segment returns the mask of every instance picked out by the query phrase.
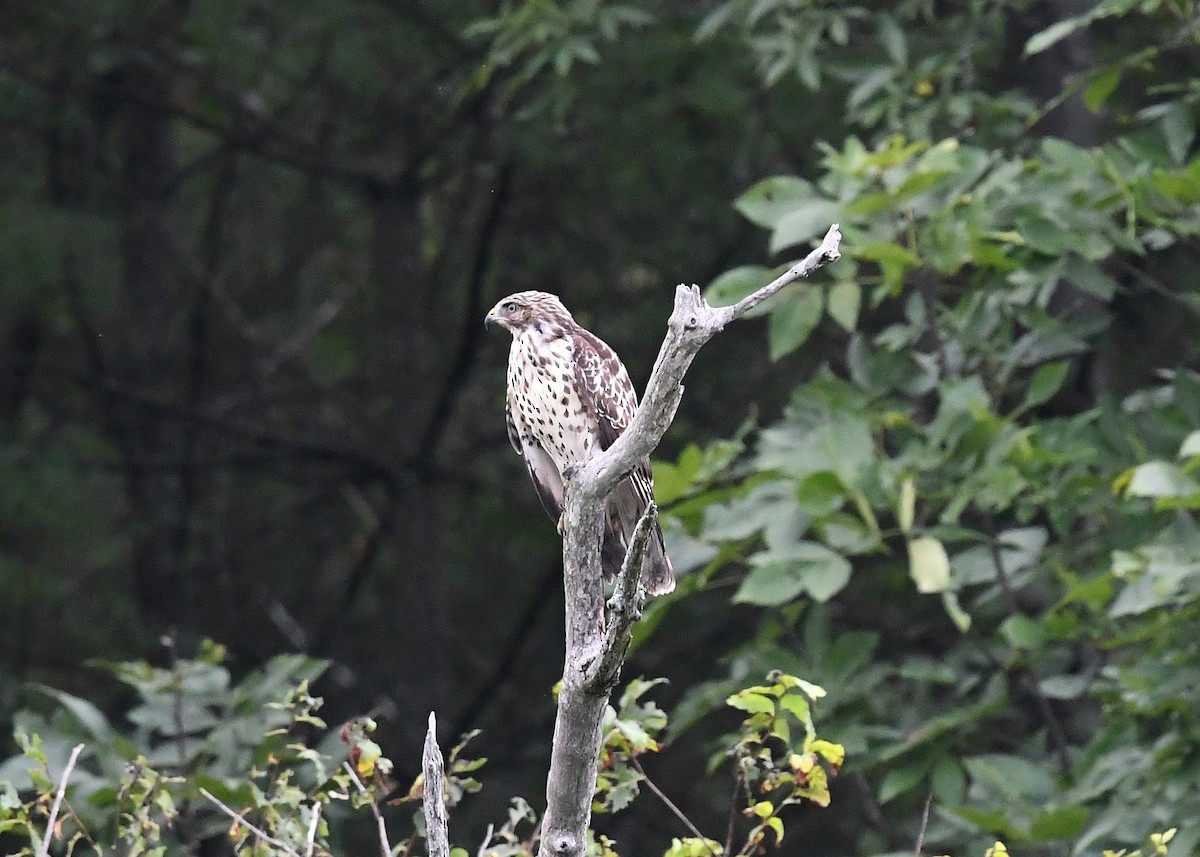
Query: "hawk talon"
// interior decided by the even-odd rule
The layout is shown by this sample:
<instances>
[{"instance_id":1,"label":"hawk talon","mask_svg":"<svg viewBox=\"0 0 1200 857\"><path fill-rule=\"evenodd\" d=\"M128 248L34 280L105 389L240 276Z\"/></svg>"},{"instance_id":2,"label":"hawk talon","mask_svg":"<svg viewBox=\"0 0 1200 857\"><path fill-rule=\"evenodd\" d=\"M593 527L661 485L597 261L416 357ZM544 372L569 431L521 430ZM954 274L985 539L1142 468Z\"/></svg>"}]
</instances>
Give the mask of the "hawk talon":
<instances>
[{"instance_id":1,"label":"hawk talon","mask_svg":"<svg viewBox=\"0 0 1200 857\"><path fill-rule=\"evenodd\" d=\"M556 529L560 537L565 535L565 513L560 513L558 520L556 524Z\"/></svg>"}]
</instances>

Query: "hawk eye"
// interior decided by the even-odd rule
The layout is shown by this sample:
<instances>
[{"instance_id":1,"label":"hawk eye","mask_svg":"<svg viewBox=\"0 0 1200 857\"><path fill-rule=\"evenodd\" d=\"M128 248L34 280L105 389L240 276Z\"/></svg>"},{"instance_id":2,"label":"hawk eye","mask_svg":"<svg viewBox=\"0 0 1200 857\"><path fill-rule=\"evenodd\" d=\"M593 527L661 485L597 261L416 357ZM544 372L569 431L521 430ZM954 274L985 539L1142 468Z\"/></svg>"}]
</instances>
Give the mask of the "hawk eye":
<instances>
[{"instance_id":1,"label":"hawk eye","mask_svg":"<svg viewBox=\"0 0 1200 857\"><path fill-rule=\"evenodd\" d=\"M504 310L507 312L514 312L517 308L517 304L511 301L504 304Z\"/></svg>"}]
</instances>

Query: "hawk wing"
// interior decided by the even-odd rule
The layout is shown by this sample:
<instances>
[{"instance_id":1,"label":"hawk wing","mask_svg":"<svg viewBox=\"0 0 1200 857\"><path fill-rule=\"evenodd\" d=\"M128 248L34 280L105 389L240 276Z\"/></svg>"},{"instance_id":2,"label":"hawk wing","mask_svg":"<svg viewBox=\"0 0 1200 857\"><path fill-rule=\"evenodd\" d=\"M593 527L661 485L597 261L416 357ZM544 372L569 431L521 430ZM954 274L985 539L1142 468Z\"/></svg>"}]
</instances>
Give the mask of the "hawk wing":
<instances>
[{"instance_id":1,"label":"hawk wing","mask_svg":"<svg viewBox=\"0 0 1200 857\"><path fill-rule=\"evenodd\" d=\"M607 450L627 428L637 409L637 394L626 370L615 353L608 345L585 329L576 326L574 338L574 372L576 387L585 410L595 417L596 441L601 450ZM617 487L609 498L607 520L602 553L604 577L612 577L618 572L623 561L628 541L645 509L653 500L653 478L649 457L642 459L632 472ZM666 594L674 589L675 584L672 566L666 555L661 528L656 523L643 558L641 578L647 592L654 595Z\"/></svg>"},{"instance_id":2,"label":"hawk wing","mask_svg":"<svg viewBox=\"0 0 1200 857\"><path fill-rule=\"evenodd\" d=\"M506 402L505 413L507 434L512 446L525 462L530 476L543 506L552 519L557 521L562 513L564 493L562 479L552 459L539 444L527 435L517 423L510 398Z\"/></svg>"}]
</instances>

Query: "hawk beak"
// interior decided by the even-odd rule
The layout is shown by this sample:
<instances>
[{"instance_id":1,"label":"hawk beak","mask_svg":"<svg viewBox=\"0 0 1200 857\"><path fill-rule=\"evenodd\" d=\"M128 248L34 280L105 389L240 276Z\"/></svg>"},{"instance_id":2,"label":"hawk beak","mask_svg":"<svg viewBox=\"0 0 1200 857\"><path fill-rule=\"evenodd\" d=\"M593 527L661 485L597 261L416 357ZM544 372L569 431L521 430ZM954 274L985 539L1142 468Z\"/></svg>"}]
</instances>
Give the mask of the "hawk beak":
<instances>
[{"instance_id":1,"label":"hawk beak","mask_svg":"<svg viewBox=\"0 0 1200 857\"><path fill-rule=\"evenodd\" d=\"M485 331L490 329L493 323L497 322L498 319L494 308L485 315L484 323Z\"/></svg>"}]
</instances>

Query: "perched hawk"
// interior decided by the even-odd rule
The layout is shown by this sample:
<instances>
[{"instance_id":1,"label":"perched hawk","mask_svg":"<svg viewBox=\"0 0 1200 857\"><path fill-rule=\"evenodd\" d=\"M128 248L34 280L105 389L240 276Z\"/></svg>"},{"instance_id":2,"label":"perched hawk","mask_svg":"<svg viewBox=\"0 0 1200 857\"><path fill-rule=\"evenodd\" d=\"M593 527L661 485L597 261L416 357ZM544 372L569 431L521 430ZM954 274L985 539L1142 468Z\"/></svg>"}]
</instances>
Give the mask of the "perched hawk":
<instances>
[{"instance_id":1,"label":"perched hawk","mask_svg":"<svg viewBox=\"0 0 1200 857\"><path fill-rule=\"evenodd\" d=\"M625 429L637 409L637 394L622 363L607 344L577 324L557 296L542 292L526 291L503 298L486 316L485 325L497 322L513 333L507 373L506 421L509 440L526 464L544 507L553 519L560 520L564 495L564 476L587 459L595 448L607 449ZM636 523L653 498L652 472L648 457L612 491L608 501L602 551L602 566L605 579L612 578L620 568ZM656 523L646 550L640 575L645 591L656 596L673 591L675 584L672 566L666 554L661 530Z\"/></svg>"}]
</instances>

